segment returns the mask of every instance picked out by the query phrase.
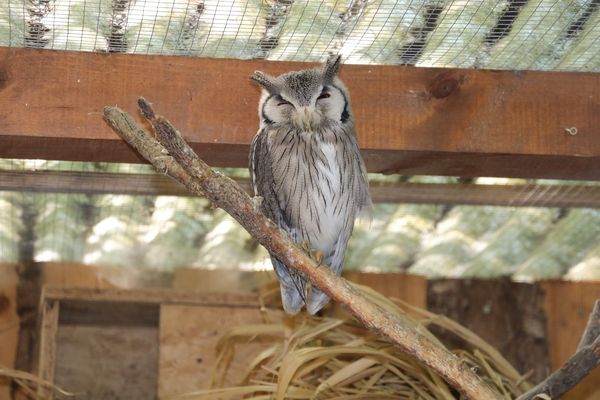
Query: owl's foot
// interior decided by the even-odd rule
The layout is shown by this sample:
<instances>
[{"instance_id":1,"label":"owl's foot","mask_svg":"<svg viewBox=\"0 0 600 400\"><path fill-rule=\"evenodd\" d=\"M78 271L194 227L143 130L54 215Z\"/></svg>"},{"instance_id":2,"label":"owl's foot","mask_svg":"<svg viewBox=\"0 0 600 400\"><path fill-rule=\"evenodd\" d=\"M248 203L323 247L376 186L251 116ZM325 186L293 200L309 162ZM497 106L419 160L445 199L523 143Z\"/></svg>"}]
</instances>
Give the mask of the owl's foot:
<instances>
[{"instance_id":1,"label":"owl's foot","mask_svg":"<svg viewBox=\"0 0 600 400\"><path fill-rule=\"evenodd\" d=\"M308 242L309 241L303 241L300 243L300 247L306 252L304 253L310 254L311 250L310 245Z\"/></svg>"},{"instance_id":2,"label":"owl's foot","mask_svg":"<svg viewBox=\"0 0 600 400\"><path fill-rule=\"evenodd\" d=\"M255 211L260 211L264 198L260 196L255 196L251 198L253 199L252 200Z\"/></svg>"},{"instance_id":3,"label":"owl's foot","mask_svg":"<svg viewBox=\"0 0 600 400\"><path fill-rule=\"evenodd\" d=\"M312 249L307 241L302 241L300 244L301 248L314 260L317 262L317 267L321 267L323 259L323 254L321 251Z\"/></svg>"},{"instance_id":4,"label":"owl's foot","mask_svg":"<svg viewBox=\"0 0 600 400\"><path fill-rule=\"evenodd\" d=\"M324 257L322 252L318 250L311 252L312 259L313 258L316 262L317 260L317 268L319 268L322 264L323 260L323 256Z\"/></svg>"}]
</instances>

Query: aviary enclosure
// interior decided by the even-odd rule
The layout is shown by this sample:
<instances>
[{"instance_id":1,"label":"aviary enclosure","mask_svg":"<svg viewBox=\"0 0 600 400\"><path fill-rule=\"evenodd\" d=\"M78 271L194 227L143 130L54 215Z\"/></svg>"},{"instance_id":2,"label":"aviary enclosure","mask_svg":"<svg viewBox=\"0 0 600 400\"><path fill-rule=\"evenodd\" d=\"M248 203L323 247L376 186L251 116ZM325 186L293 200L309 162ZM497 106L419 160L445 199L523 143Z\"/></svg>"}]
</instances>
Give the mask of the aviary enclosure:
<instances>
[{"instance_id":1,"label":"aviary enclosure","mask_svg":"<svg viewBox=\"0 0 600 400\"><path fill-rule=\"evenodd\" d=\"M600 400L600 255L600 2L596 0L417 1L399 0L3 0L0 9L0 399L549 399ZM248 79L257 69L273 75L317 65L334 53L342 56L340 76L349 90L360 149L367 168L373 208L371 222L354 227L340 280L266 220L251 199L248 153L258 126L259 88ZM300 272L334 299L318 316L283 314L269 251Z\"/></svg>"}]
</instances>

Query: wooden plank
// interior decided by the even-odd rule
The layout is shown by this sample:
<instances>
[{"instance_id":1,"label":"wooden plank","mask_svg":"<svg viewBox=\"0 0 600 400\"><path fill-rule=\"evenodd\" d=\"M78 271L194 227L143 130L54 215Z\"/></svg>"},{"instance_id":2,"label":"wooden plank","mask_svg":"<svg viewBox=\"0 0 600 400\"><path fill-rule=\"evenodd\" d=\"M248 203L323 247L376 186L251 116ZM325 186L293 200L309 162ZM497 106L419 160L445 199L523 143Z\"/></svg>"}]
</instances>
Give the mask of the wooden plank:
<instances>
[{"instance_id":1,"label":"wooden plank","mask_svg":"<svg viewBox=\"0 0 600 400\"><path fill-rule=\"evenodd\" d=\"M353 272L344 272L342 276L355 283L367 286L377 291L387 297L404 301L412 305L425 309L427 306L427 279L422 276L398 273L365 273L351 271Z\"/></svg>"},{"instance_id":2,"label":"wooden plank","mask_svg":"<svg viewBox=\"0 0 600 400\"><path fill-rule=\"evenodd\" d=\"M41 262L34 264L40 268L41 275L40 278L42 284L47 286L62 287L83 287L99 289L120 287L118 288L166 288L170 287L171 281L171 277L168 272L150 271L145 271L141 274L137 268L120 268L117 266L104 265L99 267L77 262Z\"/></svg>"},{"instance_id":3,"label":"wooden plank","mask_svg":"<svg viewBox=\"0 0 600 400\"><path fill-rule=\"evenodd\" d=\"M195 196L183 186L167 176L153 173L143 174L85 172L63 171L8 171L0 170L0 190L34 192L61 193L110 194L164 196L182 196L191 197ZM250 180L238 178L236 180L245 190L250 191Z\"/></svg>"},{"instance_id":4,"label":"wooden plank","mask_svg":"<svg viewBox=\"0 0 600 400\"><path fill-rule=\"evenodd\" d=\"M341 75L350 88L360 141L369 170L389 173L476 176L501 176L600 179L600 143L597 139L600 125L600 74L432 69L388 66L346 65ZM136 97L144 95L181 130L201 157L214 166L246 166L248 146L257 128L258 90L247 78L256 69L276 74L306 66L299 63L112 54L59 52L45 50L0 48L0 109L5 110L0 118L0 157L103 161L139 161L137 155L100 121L104 105L117 105L135 113ZM572 136L564 130L576 127L579 134Z\"/></svg>"},{"instance_id":5,"label":"wooden plank","mask_svg":"<svg viewBox=\"0 0 600 400\"><path fill-rule=\"evenodd\" d=\"M58 386L78 395L73 399L157 399L158 357L158 322L154 326L140 325L83 324L60 324L56 337L57 349L54 383ZM113 309L113 316L119 316L120 309ZM59 399L66 399L63 395Z\"/></svg>"},{"instance_id":6,"label":"wooden plank","mask_svg":"<svg viewBox=\"0 0 600 400\"><path fill-rule=\"evenodd\" d=\"M193 268L181 268L176 271L173 280L173 288L178 291L204 293L213 292L228 292L243 293L256 292L278 280L273 270L263 271L215 270L208 270ZM396 273L368 273L353 271L343 271L342 276L351 281L358 284L368 286L388 297L400 299L418 307L425 308L427 295L427 280L424 276Z\"/></svg>"},{"instance_id":7,"label":"wooden plank","mask_svg":"<svg viewBox=\"0 0 600 400\"><path fill-rule=\"evenodd\" d=\"M260 305L256 296L249 294L221 293L189 293L163 289L152 289L132 290L113 288L102 289L77 287L63 287L45 286L43 296L46 301L53 300L65 301L66 300L72 300L90 302L111 302L118 301L145 304L160 304L203 305L207 306L216 305L216 306L226 304L230 306L243 307L256 307Z\"/></svg>"},{"instance_id":8,"label":"wooden plank","mask_svg":"<svg viewBox=\"0 0 600 400\"><path fill-rule=\"evenodd\" d=\"M194 268L178 268L174 273L172 284L173 289L180 291L200 293L213 292L257 293L268 285L278 280L273 270L263 271L243 271L235 269L225 270L210 270Z\"/></svg>"},{"instance_id":9,"label":"wooden plank","mask_svg":"<svg viewBox=\"0 0 600 400\"><path fill-rule=\"evenodd\" d=\"M553 367L557 368L565 362L576 350L588 320L589 315L596 300L600 298L600 282L579 282L557 281L549 281L540 283L545 292L545 307L550 344L550 355ZM591 400L600 398L600 369L596 369L570 392L563 396L563 400Z\"/></svg>"},{"instance_id":10,"label":"wooden plank","mask_svg":"<svg viewBox=\"0 0 600 400\"><path fill-rule=\"evenodd\" d=\"M546 320L543 307L544 299L543 290L535 284L513 282L507 279L501 280L441 279L429 281L427 297L427 310L446 316L470 329L499 351L521 374L531 373L528 381L537 383L547 376L551 368ZM456 336L440 329L433 330L449 348L465 348L464 341Z\"/></svg>"},{"instance_id":11,"label":"wooden plank","mask_svg":"<svg viewBox=\"0 0 600 400\"><path fill-rule=\"evenodd\" d=\"M586 185L563 185L531 184L513 185L457 184L436 184L401 182L383 182L374 180L370 182L371 197L374 203L405 203L428 204L469 205L489 205L523 207L600 208L600 186ZM160 174L142 174L54 171L0 171L0 190L53 193L119 194L134 195L195 197L188 190L168 177ZM248 193L252 194L249 179L243 178L234 178Z\"/></svg>"},{"instance_id":12,"label":"wooden plank","mask_svg":"<svg viewBox=\"0 0 600 400\"><path fill-rule=\"evenodd\" d=\"M17 289L19 277L18 277L16 264L0 263L0 361L0 365L10 368L15 368L16 354L18 345L20 321L20 318L17 312ZM0 379L0 400L7 400L11 399L10 381Z\"/></svg>"},{"instance_id":13,"label":"wooden plank","mask_svg":"<svg viewBox=\"0 0 600 400\"><path fill-rule=\"evenodd\" d=\"M64 300L60 302L61 311L59 321L59 325L73 325L82 326L86 325L118 327L143 326L158 326L159 320L159 305L150 303L125 302L116 300L110 301L100 301Z\"/></svg>"},{"instance_id":14,"label":"wooden plank","mask_svg":"<svg viewBox=\"0 0 600 400\"><path fill-rule=\"evenodd\" d=\"M54 382L56 362L57 346L56 339L58 330L59 320L60 305L59 301L51 300L42 302L41 311L39 348L38 375L41 379L50 382ZM54 398L54 392L39 386L37 394L42 397L50 400Z\"/></svg>"},{"instance_id":15,"label":"wooden plank","mask_svg":"<svg viewBox=\"0 0 600 400\"><path fill-rule=\"evenodd\" d=\"M160 316L160 345L158 389L160 398L169 398L176 395L208 388L210 380L217 357L216 351L218 342L229 329L242 324L258 324L263 322L263 315L258 307L253 308L196 306L162 305ZM265 346L260 344L239 346L236 350L231 361L231 367L227 374L226 385L237 385L251 362L258 355L258 351Z\"/></svg>"}]
</instances>

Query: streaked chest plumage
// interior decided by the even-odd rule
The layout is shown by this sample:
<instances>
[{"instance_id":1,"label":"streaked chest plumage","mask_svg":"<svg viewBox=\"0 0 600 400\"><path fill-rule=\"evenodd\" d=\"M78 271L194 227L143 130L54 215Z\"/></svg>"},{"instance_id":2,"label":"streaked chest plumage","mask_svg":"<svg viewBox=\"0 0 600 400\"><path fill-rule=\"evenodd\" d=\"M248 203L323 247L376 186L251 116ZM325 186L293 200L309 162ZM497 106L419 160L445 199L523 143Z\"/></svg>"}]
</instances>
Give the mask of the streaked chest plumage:
<instances>
[{"instance_id":1,"label":"streaked chest plumage","mask_svg":"<svg viewBox=\"0 0 600 400\"><path fill-rule=\"evenodd\" d=\"M270 149L272 153L273 166L272 168L276 191L279 201L289 219L289 223L296 231L296 240L309 242L314 249L329 252L333 247L348 218L354 219L354 211L350 205L351 193L344 189L344 181L343 162L340 158L340 154L343 150L333 130L327 130L320 132L296 132L288 134L284 131L273 131L270 135Z\"/></svg>"}]
</instances>

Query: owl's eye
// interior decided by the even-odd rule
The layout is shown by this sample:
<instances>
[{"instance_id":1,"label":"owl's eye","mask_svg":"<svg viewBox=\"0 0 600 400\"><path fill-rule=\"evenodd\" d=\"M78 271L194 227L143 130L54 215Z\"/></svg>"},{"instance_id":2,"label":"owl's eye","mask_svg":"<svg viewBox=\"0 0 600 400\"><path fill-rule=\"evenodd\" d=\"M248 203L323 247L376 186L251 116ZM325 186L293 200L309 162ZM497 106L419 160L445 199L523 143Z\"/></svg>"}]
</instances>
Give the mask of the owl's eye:
<instances>
[{"instance_id":1,"label":"owl's eye","mask_svg":"<svg viewBox=\"0 0 600 400\"><path fill-rule=\"evenodd\" d=\"M322 99L329 98L330 96L330 94L324 90L323 90L320 95L319 95L317 99L319 100Z\"/></svg>"},{"instance_id":2,"label":"owl's eye","mask_svg":"<svg viewBox=\"0 0 600 400\"><path fill-rule=\"evenodd\" d=\"M292 105L291 103L285 100L280 96L279 95L276 99L278 103L277 102L277 106Z\"/></svg>"}]
</instances>

